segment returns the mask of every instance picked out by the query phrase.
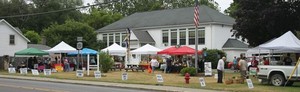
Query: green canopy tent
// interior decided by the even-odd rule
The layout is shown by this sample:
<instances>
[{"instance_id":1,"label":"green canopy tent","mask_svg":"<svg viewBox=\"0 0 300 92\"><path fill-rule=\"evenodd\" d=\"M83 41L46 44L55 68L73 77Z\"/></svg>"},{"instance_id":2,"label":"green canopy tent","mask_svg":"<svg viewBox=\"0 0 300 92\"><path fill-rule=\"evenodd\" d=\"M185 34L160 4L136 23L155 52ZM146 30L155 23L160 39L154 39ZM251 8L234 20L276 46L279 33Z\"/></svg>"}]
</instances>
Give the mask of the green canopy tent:
<instances>
[{"instance_id":1,"label":"green canopy tent","mask_svg":"<svg viewBox=\"0 0 300 92\"><path fill-rule=\"evenodd\" d=\"M28 48L17 52L16 51L14 55L16 56L16 55L20 56L18 55L27 56L33 56L31 55L38 56L49 55L49 53L36 48ZM28 60L26 60L26 65L28 68ZM13 61L14 63L14 58Z\"/></svg>"},{"instance_id":2,"label":"green canopy tent","mask_svg":"<svg viewBox=\"0 0 300 92\"><path fill-rule=\"evenodd\" d=\"M45 55L49 55L49 53L41 50L40 49L32 48L28 48L17 52L15 52L15 55L36 55L40 56Z\"/></svg>"}]
</instances>

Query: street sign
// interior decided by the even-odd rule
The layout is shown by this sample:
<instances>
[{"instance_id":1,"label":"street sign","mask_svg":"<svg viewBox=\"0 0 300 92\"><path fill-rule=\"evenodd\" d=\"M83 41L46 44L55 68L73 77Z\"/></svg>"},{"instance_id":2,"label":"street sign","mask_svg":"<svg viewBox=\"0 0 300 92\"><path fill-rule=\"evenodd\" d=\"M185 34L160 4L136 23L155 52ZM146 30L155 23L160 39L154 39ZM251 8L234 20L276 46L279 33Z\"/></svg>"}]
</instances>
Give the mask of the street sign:
<instances>
[{"instance_id":1,"label":"street sign","mask_svg":"<svg viewBox=\"0 0 300 92\"><path fill-rule=\"evenodd\" d=\"M81 42L77 42L77 49L80 50L83 48L83 43Z\"/></svg>"},{"instance_id":2,"label":"street sign","mask_svg":"<svg viewBox=\"0 0 300 92\"><path fill-rule=\"evenodd\" d=\"M251 79L246 79L248 86L249 89L253 89L254 87L252 82Z\"/></svg>"},{"instance_id":3,"label":"street sign","mask_svg":"<svg viewBox=\"0 0 300 92\"><path fill-rule=\"evenodd\" d=\"M27 68L20 68L20 74L27 74Z\"/></svg>"}]
</instances>

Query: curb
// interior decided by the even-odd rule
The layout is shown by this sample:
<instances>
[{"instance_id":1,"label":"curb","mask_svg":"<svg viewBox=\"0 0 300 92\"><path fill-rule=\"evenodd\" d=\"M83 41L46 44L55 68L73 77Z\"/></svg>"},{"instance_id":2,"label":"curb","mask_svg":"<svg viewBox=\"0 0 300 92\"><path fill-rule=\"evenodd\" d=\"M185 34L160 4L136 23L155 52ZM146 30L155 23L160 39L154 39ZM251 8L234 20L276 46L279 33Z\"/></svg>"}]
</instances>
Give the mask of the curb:
<instances>
[{"instance_id":1,"label":"curb","mask_svg":"<svg viewBox=\"0 0 300 92\"><path fill-rule=\"evenodd\" d=\"M102 82L85 81L79 80L72 80L60 79L48 78L32 77L16 76L4 75L0 75L0 78L13 79L26 80L39 81L46 82L63 83L71 84L86 85L94 86L111 87L123 88L132 89L137 89L153 91L162 91L166 92L164 91L171 92L185 92L183 91L176 90L172 89L174 90L168 89L160 89L162 88L157 89L155 88L162 87L172 87L170 86L163 86L147 85L142 85L145 86L150 86L148 87L139 87L135 85L141 85L139 84L128 84L118 83ZM125 86L126 85L128 86Z\"/></svg>"}]
</instances>

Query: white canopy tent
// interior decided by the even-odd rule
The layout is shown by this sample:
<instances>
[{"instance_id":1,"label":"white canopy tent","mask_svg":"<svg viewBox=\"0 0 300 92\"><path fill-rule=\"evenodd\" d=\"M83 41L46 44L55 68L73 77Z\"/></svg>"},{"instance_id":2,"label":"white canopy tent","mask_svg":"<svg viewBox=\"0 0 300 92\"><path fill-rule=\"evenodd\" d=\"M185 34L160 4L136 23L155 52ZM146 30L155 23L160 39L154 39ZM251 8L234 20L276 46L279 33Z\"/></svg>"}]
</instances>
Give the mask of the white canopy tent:
<instances>
[{"instance_id":1,"label":"white canopy tent","mask_svg":"<svg viewBox=\"0 0 300 92\"><path fill-rule=\"evenodd\" d=\"M162 50L160 49L155 47L149 44L147 44L143 46L132 51L130 52L133 54L158 54L156 53Z\"/></svg>"},{"instance_id":2,"label":"white canopy tent","mask_svg":"<svg viewBox=\"0 0 300 92\"><path fill-rule=\"evenodd\" d=\"M46 50L47 52L54 53L61 53L76 52L77 50L75 48L69 45L63 41L61 42L52 48L48 50Z\"/></svg>"},{"instance_id":3,"label":"white canopy tent","mask_svg":"<svg viewBox=\"0 0 300 92\"><path fill-rule=\"evenodd\" d=\"M111 55L114 55L125 56L126 52L126 48L122 47L119 45L115 43L110 46L101 50L103 52L107 52Z\"/></svg>"},{"instance_id":4,"label":"white canopy tent","mask_svg":"<svg viewBox=\"0 0 300 92\"><path fill-rule=\"evenodd\" d=\"M284 53L289 52L287 53L296 52L300 52L300 40L290 31L287 32L281 36L267 43L259 45L258 47L262 49L274 50L271 52L277 52Z\"/></svg>"}]
</instances>

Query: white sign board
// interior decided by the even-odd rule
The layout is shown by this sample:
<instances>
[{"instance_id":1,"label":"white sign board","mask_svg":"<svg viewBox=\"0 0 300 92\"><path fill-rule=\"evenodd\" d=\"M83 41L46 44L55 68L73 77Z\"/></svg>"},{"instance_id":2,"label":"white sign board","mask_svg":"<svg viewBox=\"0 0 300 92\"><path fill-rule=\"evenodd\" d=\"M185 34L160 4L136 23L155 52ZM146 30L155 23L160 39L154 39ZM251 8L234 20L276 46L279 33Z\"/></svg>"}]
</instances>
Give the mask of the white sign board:
<instances>
[{"instance_id":1,"label":"white sign board","mask_svg":"<svg viewBox=\"0 0 300 92\"><path fill-rule=\"evenodd\" d=\"M76 72L76 76L79 77L83 77L85 75L83 73L85 72L82 70L77 70Z\"/></svg>"},{"instance_id":2,"label":"white sign board","mask_svg":"<svg viewBox=\"0 0 300 92\"><path fill-rule=\"evenodd\" d=\"M204 66L205 70L204 68L205 74L205 76L212 76L212 69L211 62L204 62Z\"/></svg>"},{"instance_id":3,"label":"white sign board","mask_svg":"<svg viewBox=\"0 0 300 92\"><path fill-rule=\"evenodd\" d=\"M51 69L44 69L44 75L47 76L51 75Z\"/></svg>"},{"instance_id":4,"label":"white sign board","mask_svg":"<svg viewBox=\"0 0 300 92\"><path fill-rule=\"evenodd\" d=\"M199 78L199 80L201 87L205 87L206 86L205 81L203 77Z\"/></svg>"},{"instance_id":5,"label":"white sign board","mask_svg":"<svg viewBox=\"0 0 300 92\"><path fill-rule=\"evenodd\" d=\"M39 75L39 74L38 70L34 69L31 70L33 76L34 75Z\"/></svg>"},{"instance_id":6,"label":"white sign board","mask_svg":"<svg viewBox=\"0 0 300 92\"><path fill-rule=\"evenodd\" d=\"M122 76L122 80L127 80L128 78L128 74L126 72L122 73L122 74L121 78Z\"/></svg>"},{"instance_id":7,"label":"white sign board","mask_svg":"<svg viewBox=\"0 0 300 92\"><path fill-rule=\"evenodd\" d=\"M158 83L162 83L163 82L163 78L161 74L156 74L157 80Z\"/></svg>"},{"instance_id":8,"label":"white sign board","mask_svg":"<svg viewBox=\"0 0 300 92\"><path fill-rule=\"evenodd\" d=\"M246 79L248 86L249 90L250 89L254 88L254 86L251 80L252 79Z\"/></svg>"},{"instance_id":9,"label":"white sign board","mask_svg":"<svg viewBox=\"0 0 300 92\"><path fill-rule=\"evenodd\" d=\"M56 73L58 71L55 69L51 69L51 72Z\"/></svg>"},{"instance_id":10,"label":"white sign board","mask_svg":"<svg viewBox=\"0 0 300 92\"><path fill-rule=\"evenodd\" d=\"M8 72L11 73L16 73L16 71L14 67L10 67L12 68L8 68Z\"/></svg>"},{"instance_id":11,"label":"white sign board","mask_svg":"<svg viewBox=\"0 0 300 92\"><path fill-rule=\"evenodd\" d=\"M20 74L27 74L27 68L20 68Z\"/></svg>"},{"instance_id":12,"label":"white sign board","mask_svg":"<svg viewBox=\"0 0 300 92\"><path fill-rule=\"evenodd\" d=\"M94 71L94 74L95 78L101 78L101 72L99 71Z\"/></svg>"},{"instance_id":13,"label":"white sign board","mask_svg":"<svg viewBox=\"0 0 300 92\"><path fill-rule=\"evenodd\" d=\"M250 67L249 70L249 75L256 75L257 71L257 68L255 67Z\"/></svg>"}]
</instances>

